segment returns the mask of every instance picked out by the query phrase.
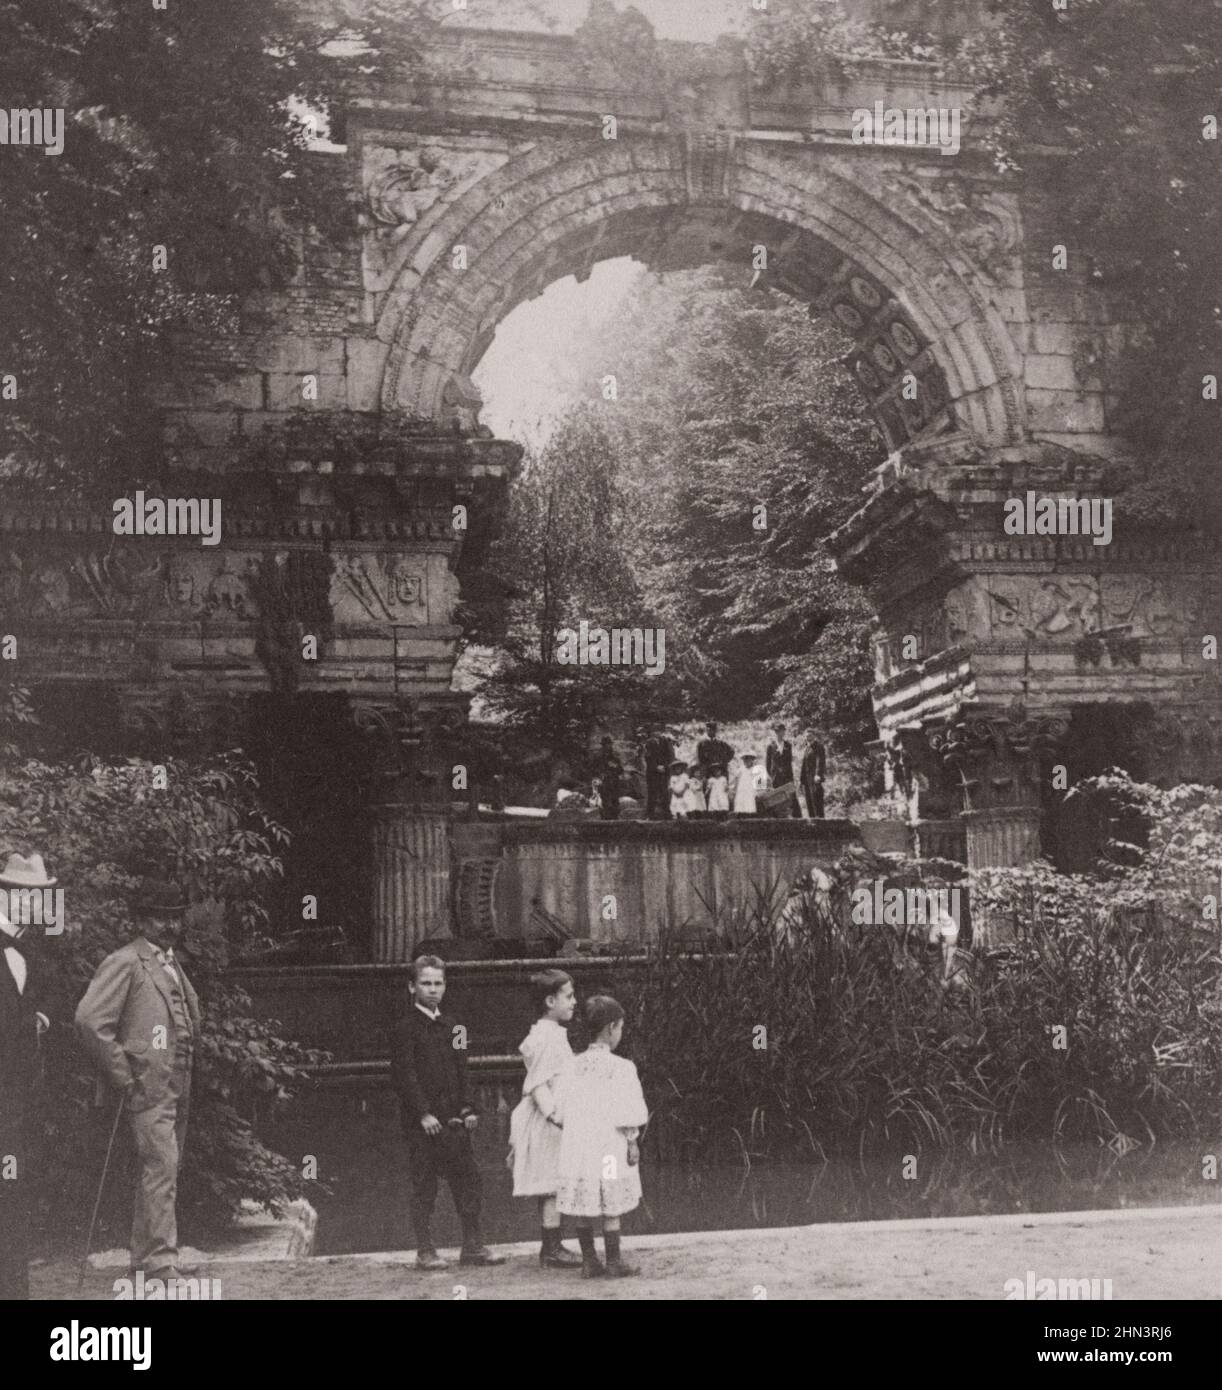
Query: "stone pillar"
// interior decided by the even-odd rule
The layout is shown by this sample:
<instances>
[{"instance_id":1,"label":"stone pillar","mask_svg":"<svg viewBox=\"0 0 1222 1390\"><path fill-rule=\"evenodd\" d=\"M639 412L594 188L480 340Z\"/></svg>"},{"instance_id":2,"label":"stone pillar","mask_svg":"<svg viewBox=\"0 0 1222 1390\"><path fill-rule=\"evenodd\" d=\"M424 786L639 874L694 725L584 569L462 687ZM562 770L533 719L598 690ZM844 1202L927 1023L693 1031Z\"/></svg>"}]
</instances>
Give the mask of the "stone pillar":
<instances>
[{"instance_id":1,"label":"stone pillar","mask_svg":"<svg viewBox=\"0 0 1222 1390\"><path fill-rule=\"evenodd\" d=\"M1020 702L1001 710L979 710L930 732L929 744L962 795L968 869L1017 867L1031 862L1041 856L1041 827L1043 780L1054 753L1068 732L1069 719L1053 713L1030 718ZM997 945L1009 935L1010 924L992 914L973 910L973 943L978 946Z\"/></svg>"},{"instance_id":2,"label":"stone pillar","mask_svg":"<svg viewBox=\"0 0 1222 1390\"><path fill-rule=\"evenodd\" d=\"M1041 850L1040 827L1040 809L1035 806L1016 805L965 811L962 816L966 831L967 866L971 869L1021 866L1039 857Z\"/></svg>"},{"instance_id":3,"label":"stone pillar","mask_svg":"<svg viewBox=\"0 0 1222 1390\"><path fill-rule=\"evenodd\" d=\"M444 813L391 804L376 808L373 830L373 959L380 963L411 961L418 943L426 938L451 935L451 887L450 816Z\"/></svg>"}]
</instances>

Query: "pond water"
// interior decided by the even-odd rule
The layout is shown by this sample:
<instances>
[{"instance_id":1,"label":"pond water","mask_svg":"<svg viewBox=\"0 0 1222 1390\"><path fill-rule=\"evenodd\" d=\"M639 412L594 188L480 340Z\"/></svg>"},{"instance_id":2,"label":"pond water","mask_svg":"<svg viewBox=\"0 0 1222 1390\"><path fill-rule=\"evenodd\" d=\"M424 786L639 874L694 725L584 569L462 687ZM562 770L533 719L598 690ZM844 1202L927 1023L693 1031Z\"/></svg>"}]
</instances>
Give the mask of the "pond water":
<instances>
[{"instance_id":1,"label":"pond water","mask_svg":"<svg viewBox=\"0 0 1222 1390\"><path fill-rule=\"evenodd\" d=\"M904 1177L900 1156L810 1163L699 1168L643 1162L644 1203L623 1221L626 1234L799 1225L822 1222L1216 1203L1222 1199L1222 1182L1203 1179L1203 1154L1220 1150L1222 1145L1179 1144L1137 1147L1124 1156L1096 1146L1012 1146L997 1155L932 1152L917 1156L916 1177ZM384 1091L364 1096L330 1093L305 1101L294 1121L264 1129L265 1139L295 1162L314 1154L320 1179L333 1189L311 1197L320 1214L316 1254L339 1254L412 1248L406 1160L394 1099ZM539 1233L534 1199L514 1199L505 1160L509 1114L493 1111L476 1132L476 1153L484 1180L484 1236L489 1243L531 1240ZM458 1245L459 1230L447 1188L441 1187L433 1232L441 1247Z\"/></svg>"}]
</instances>

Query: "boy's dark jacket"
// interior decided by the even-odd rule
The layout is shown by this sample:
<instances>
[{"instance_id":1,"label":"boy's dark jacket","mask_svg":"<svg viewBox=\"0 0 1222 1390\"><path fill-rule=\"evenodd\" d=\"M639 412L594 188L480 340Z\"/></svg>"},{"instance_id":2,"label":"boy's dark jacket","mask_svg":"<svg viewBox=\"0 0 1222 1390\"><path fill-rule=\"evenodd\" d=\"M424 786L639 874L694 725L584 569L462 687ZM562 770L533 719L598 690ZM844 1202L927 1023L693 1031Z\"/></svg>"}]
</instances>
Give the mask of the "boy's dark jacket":
<instances>
[{"instance_id":1,"label":"boy's dark jacket","mask_svg":"<svg viewBox=\"0 0 1222 1390\"><path fill-rule=\"evenodd\" d=\"M391 1050L391 1082L400 1102L401 1121L406 1132L416 1133L423 1115L431 1113L442 1123L476 1113L476 1108L468 1102L466 1074L467 1060L465 1047L456 1047L455 1024L442 1013L433 1021L412 1003L406 1010L394 1033Z\"/></svg>"}]
</instances>

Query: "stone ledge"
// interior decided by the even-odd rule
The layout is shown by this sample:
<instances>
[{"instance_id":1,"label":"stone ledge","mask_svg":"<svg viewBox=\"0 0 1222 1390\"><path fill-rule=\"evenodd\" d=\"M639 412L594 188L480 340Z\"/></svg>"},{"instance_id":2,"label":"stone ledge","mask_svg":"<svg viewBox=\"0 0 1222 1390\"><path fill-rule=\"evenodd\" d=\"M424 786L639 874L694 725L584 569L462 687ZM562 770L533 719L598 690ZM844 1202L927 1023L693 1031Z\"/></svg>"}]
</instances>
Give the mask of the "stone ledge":
<instances>
[{"instance_id":1,"label":"stone ledge","mask_svg":"<svg viewBox=\"0 0 1222 1390\"><path fill-rule=\"evenodd\" d=\"M644 843L681 846L730 841L754 843L777 841L803 841L815 844L847 845L860 842L860 830L852 821L838 819L818 820L733 818L722 821L559 821L522 825L504 824L503 841L506 848L542 844L592 844L623 845Z\"/></svg>"}]
</instances>

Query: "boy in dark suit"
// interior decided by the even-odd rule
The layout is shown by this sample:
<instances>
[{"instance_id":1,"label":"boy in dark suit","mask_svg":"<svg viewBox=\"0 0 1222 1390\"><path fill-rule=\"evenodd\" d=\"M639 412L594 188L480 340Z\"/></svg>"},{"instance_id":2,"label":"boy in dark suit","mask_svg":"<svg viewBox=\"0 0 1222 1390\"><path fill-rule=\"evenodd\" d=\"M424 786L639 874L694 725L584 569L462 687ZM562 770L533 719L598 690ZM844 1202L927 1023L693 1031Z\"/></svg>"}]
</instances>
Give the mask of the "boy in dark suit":
<instances>
[{"instance_id":1,"label":"boy in dark suit","mask_svg":"<svg viewBox=\"0 0 1222 1390\"><path fill-rule=\"evenodd\" d=\"M434 1246L430 1226L440 1177L446 1178L462 1225L462 1265L498 1265L505 1261L482 1244L479 1226L482 1184L470 1141L479 1119L467 1096L465 1032L441 1017L440 1006L446 987L444 963L436 956L421 956L412 963L410 980L411 1002L394 1035L391 1056L391 1083L399 1098L402 1124L408 1147L412 1216L417 1245L416 1266L429 1270L447 1267Z\"/></svg>"}]
</instances>

